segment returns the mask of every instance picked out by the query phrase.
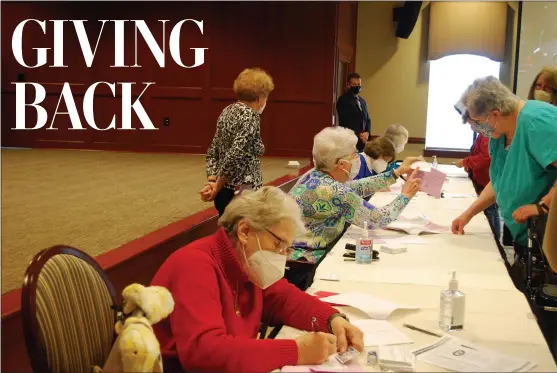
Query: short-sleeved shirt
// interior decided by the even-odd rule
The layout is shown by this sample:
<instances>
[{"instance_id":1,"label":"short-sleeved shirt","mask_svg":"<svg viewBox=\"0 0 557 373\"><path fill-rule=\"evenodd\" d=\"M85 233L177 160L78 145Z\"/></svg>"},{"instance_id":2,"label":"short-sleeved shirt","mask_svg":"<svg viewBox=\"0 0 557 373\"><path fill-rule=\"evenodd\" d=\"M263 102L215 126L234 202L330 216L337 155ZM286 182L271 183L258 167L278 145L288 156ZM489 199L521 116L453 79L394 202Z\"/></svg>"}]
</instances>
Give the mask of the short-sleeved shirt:
<instances>
[{"instance_id":1,"label":"short-sleeved shirt","mask_svg":"<svg viewBox=\"0 0 557 373\"><path fill-rule=\"evenodd\" d=\"M496 201L500 208L502 216L516 243L526 246L527 242L527 224L517 224L512 217L513 212L521 206L537 203L548 193L557 178L557 169L551 165L557 158L557 107L547 103L532 100L526 102L519 114L516 126L516 131L509 148L505 146L505 136L490 139L489 149L492 160L490 168L490 177L496 196Z\"/></svg>"}]
</instances>

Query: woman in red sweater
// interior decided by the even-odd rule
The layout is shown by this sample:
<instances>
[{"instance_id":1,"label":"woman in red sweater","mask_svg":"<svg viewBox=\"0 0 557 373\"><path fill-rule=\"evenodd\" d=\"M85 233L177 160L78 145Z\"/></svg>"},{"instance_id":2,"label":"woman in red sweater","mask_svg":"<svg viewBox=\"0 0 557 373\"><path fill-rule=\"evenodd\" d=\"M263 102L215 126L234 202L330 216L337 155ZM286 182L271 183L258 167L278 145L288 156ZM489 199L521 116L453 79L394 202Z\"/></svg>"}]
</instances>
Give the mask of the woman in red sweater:
<instances>
[{"instance_id":1,"label":"woman in red sweater","mask_svg":"<svg viewBox=\"0 0 557 373\"><path fill-rule=\"evenodd\" d=\"M478 133L472 147L470 156L469 156L455 163L457 167L463 167L469 174L477 194L480 195L483 190L490 181L489 171L491 160L488 149L489 139ZM497 204L495 203L483 211L497 240L500 240L501 234L501 225L499 211Z\"/></svg>"},{"instance_id":2,"label":"woman in red sweater","mask_svg":"<svg viewBox=\"0 0 557 373\"><path fill-rule=\"evenodd\" d=\"M266 187L254 192L246 192L232 200L219 220L220 229L214 234L196 241L178 250L167 259L154 277L152 284L168 288L175 299L175 308L170 317L154 326L163 354L165 371L183 370L201 372L266 372L288 365L305 365L322 364L334 351L343 351L350 345L361 351L363 347L363 334L335 309L312 296L301 291L283 279L287 250L297 232L304 229L299 208L295 201L278 188ZM256 339L261 321L271 324L285 324L298 329L316 332L306 334L295 340Z\"/></svg>"}]
</instances>

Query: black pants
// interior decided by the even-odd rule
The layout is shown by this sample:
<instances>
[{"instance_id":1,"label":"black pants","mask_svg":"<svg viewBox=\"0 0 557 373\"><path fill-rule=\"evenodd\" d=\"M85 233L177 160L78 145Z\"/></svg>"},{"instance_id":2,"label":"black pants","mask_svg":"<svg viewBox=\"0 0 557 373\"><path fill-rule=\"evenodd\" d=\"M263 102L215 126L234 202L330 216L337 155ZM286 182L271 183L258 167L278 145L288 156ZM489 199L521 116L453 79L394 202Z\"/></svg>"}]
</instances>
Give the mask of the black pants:
<instances>
[{"instance_id":1,"label":"black pants","mask_svg":"<svg viewBox=\"0 0 557 373\"><path fill-rule=\"evenodd\" d=\"M214 200L215 209L216 208L221 217L224 212L226 207L231 201L234 197L234 190L224 187L218 192Z\"/></svg>"}]
</instances>

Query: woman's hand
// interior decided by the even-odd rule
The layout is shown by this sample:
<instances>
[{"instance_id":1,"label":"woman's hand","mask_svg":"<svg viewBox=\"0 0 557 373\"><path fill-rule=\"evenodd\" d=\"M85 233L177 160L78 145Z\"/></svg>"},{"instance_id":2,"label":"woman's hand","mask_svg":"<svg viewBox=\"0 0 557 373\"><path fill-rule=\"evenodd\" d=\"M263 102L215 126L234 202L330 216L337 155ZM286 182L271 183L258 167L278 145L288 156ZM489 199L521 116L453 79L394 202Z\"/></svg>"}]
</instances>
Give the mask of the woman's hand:
<instances>
[{"instance_id":1,"label":"woman's hand","mask_svg":"<svg viewBox=\"0 0 557 373\"><path fill-rule=\"evenodd\" d=\"M466 213L464 213L460 215L460 216L453 220L452 225L452 233L454 234L463 235L464 233L464 227L468 224L471 219Z\"/></svg>"},{"instance_id":2,"label":"woman's hand","mask_svg":"<svg viewBox=\"0 0 557 373\"><path fill-rule=\"evenodd\" d=\"M402 175L407 174L412 171L411 165L407 165L401 164L400 166L393 171L397 177L400 177Z\"/></svg>"},{"instance_id":3,"label":"woman's hand","mask_svg":"<svg viewBox=\"0 0 557 373\"><path fill-rule=\"evenodd\" d=\"M513 212L512 216L516 223L521 224L526 222L529 218L534 216L538 216L539 214L537 207L533 204L528 204L530 205L525 205L520 207Z\"/></svg>"},{"instance_id":4,"label":"woman's hand","mask_svg":"<svg viewBox=\"0 0 557 373\"><path fill-rule=\"evenodd\" d=\"M199 191L199 193L201 196L202 201L207 202L213 201L216 196L216 183L214 182L207 182L204 187L204 188Z\"/></svg>"},{"instance_id":5,"label":"woman's hand","mask_svg":"<svg viewBox=\"0 0 557 373\"><path fill-rule=\"evenodd\" d=\"M455 166L459 168L463 168L464 166L463 160L462 159L460 160L456 162L455 161Z\"/></svg>"},{"instance_id":6,"label":"woman's hand","mask_svg":"<svg viewBox=\"0 0 557 373\"><path fill-rule=\"evenodd\" d=\"M410 199L411 199L416 195L420 188L421 183L421 179L415 177L417 173L419 169L420 168L416 168L412 173L408 179L403 186L401 194L405 196Z\"/></svg>"},{"instance_id":7,"label":"woman's hand","mask_svg":"<svg viewBox=\"0 0 557 373\"><path fill-rule=\"evenodd\" d=\"M298 337L295 341L298 347L298 365L318 365L324 363L329 357L331 355L335 353L337 348L337 338L331 334L319 332L312 332Z\"/></svg>"},{"instance_id":8,"label":"woman's hand","mask_svg":"<svg viewBox=\"0 0 557 373\"><path fill-rule=\"evenodd\" d=\"M424 158L421 156L417 156L419 157L407 157L403 159L402 165L404 165L410 167L412 166L412 164L418 161L424 161Z\"/></svg>"},{"instance_id":9,"label":"woman's hand","mask_svg":"<svg viewBox=\"0 0 557 373\"><path fill-rule=\"evenodd\" d=\"M350 346L361 352L364 346L363 339L363 332L358 328L342 317L335 317L331 322L331 327L332 331L336 338L337 348L338 352L345 352L348 346Z\"/></svg>"}]
</instances>

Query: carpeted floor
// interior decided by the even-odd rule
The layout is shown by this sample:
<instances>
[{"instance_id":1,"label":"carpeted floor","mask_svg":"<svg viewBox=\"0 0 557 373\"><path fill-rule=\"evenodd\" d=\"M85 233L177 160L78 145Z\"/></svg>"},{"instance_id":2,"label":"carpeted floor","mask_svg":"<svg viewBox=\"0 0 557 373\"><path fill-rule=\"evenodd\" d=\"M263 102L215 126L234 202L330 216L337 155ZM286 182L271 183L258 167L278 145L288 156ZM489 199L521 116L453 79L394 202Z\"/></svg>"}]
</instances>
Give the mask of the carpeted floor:
<instances>
[{"instance_id":1,"label":"carpeted floor","mask_svg":"<svg viewBox=\"0 0 557 373\"><path fill-rule=\"evenodd\" d=\"M2 294L20 286L24 272L29 262L38 251L56 244L66 244L82 249L94 256L119 246L211 206L201 201L197 193L205 179L204 156L200 155L133 153L37 149L33 150L20 150L2 149ZM262 162L264 181L269 182L293 171L285 167L289 159L279 158L264 158ZM303 167L308 164L309 160L297 159Z\"/></svg>"}]
</instances>

